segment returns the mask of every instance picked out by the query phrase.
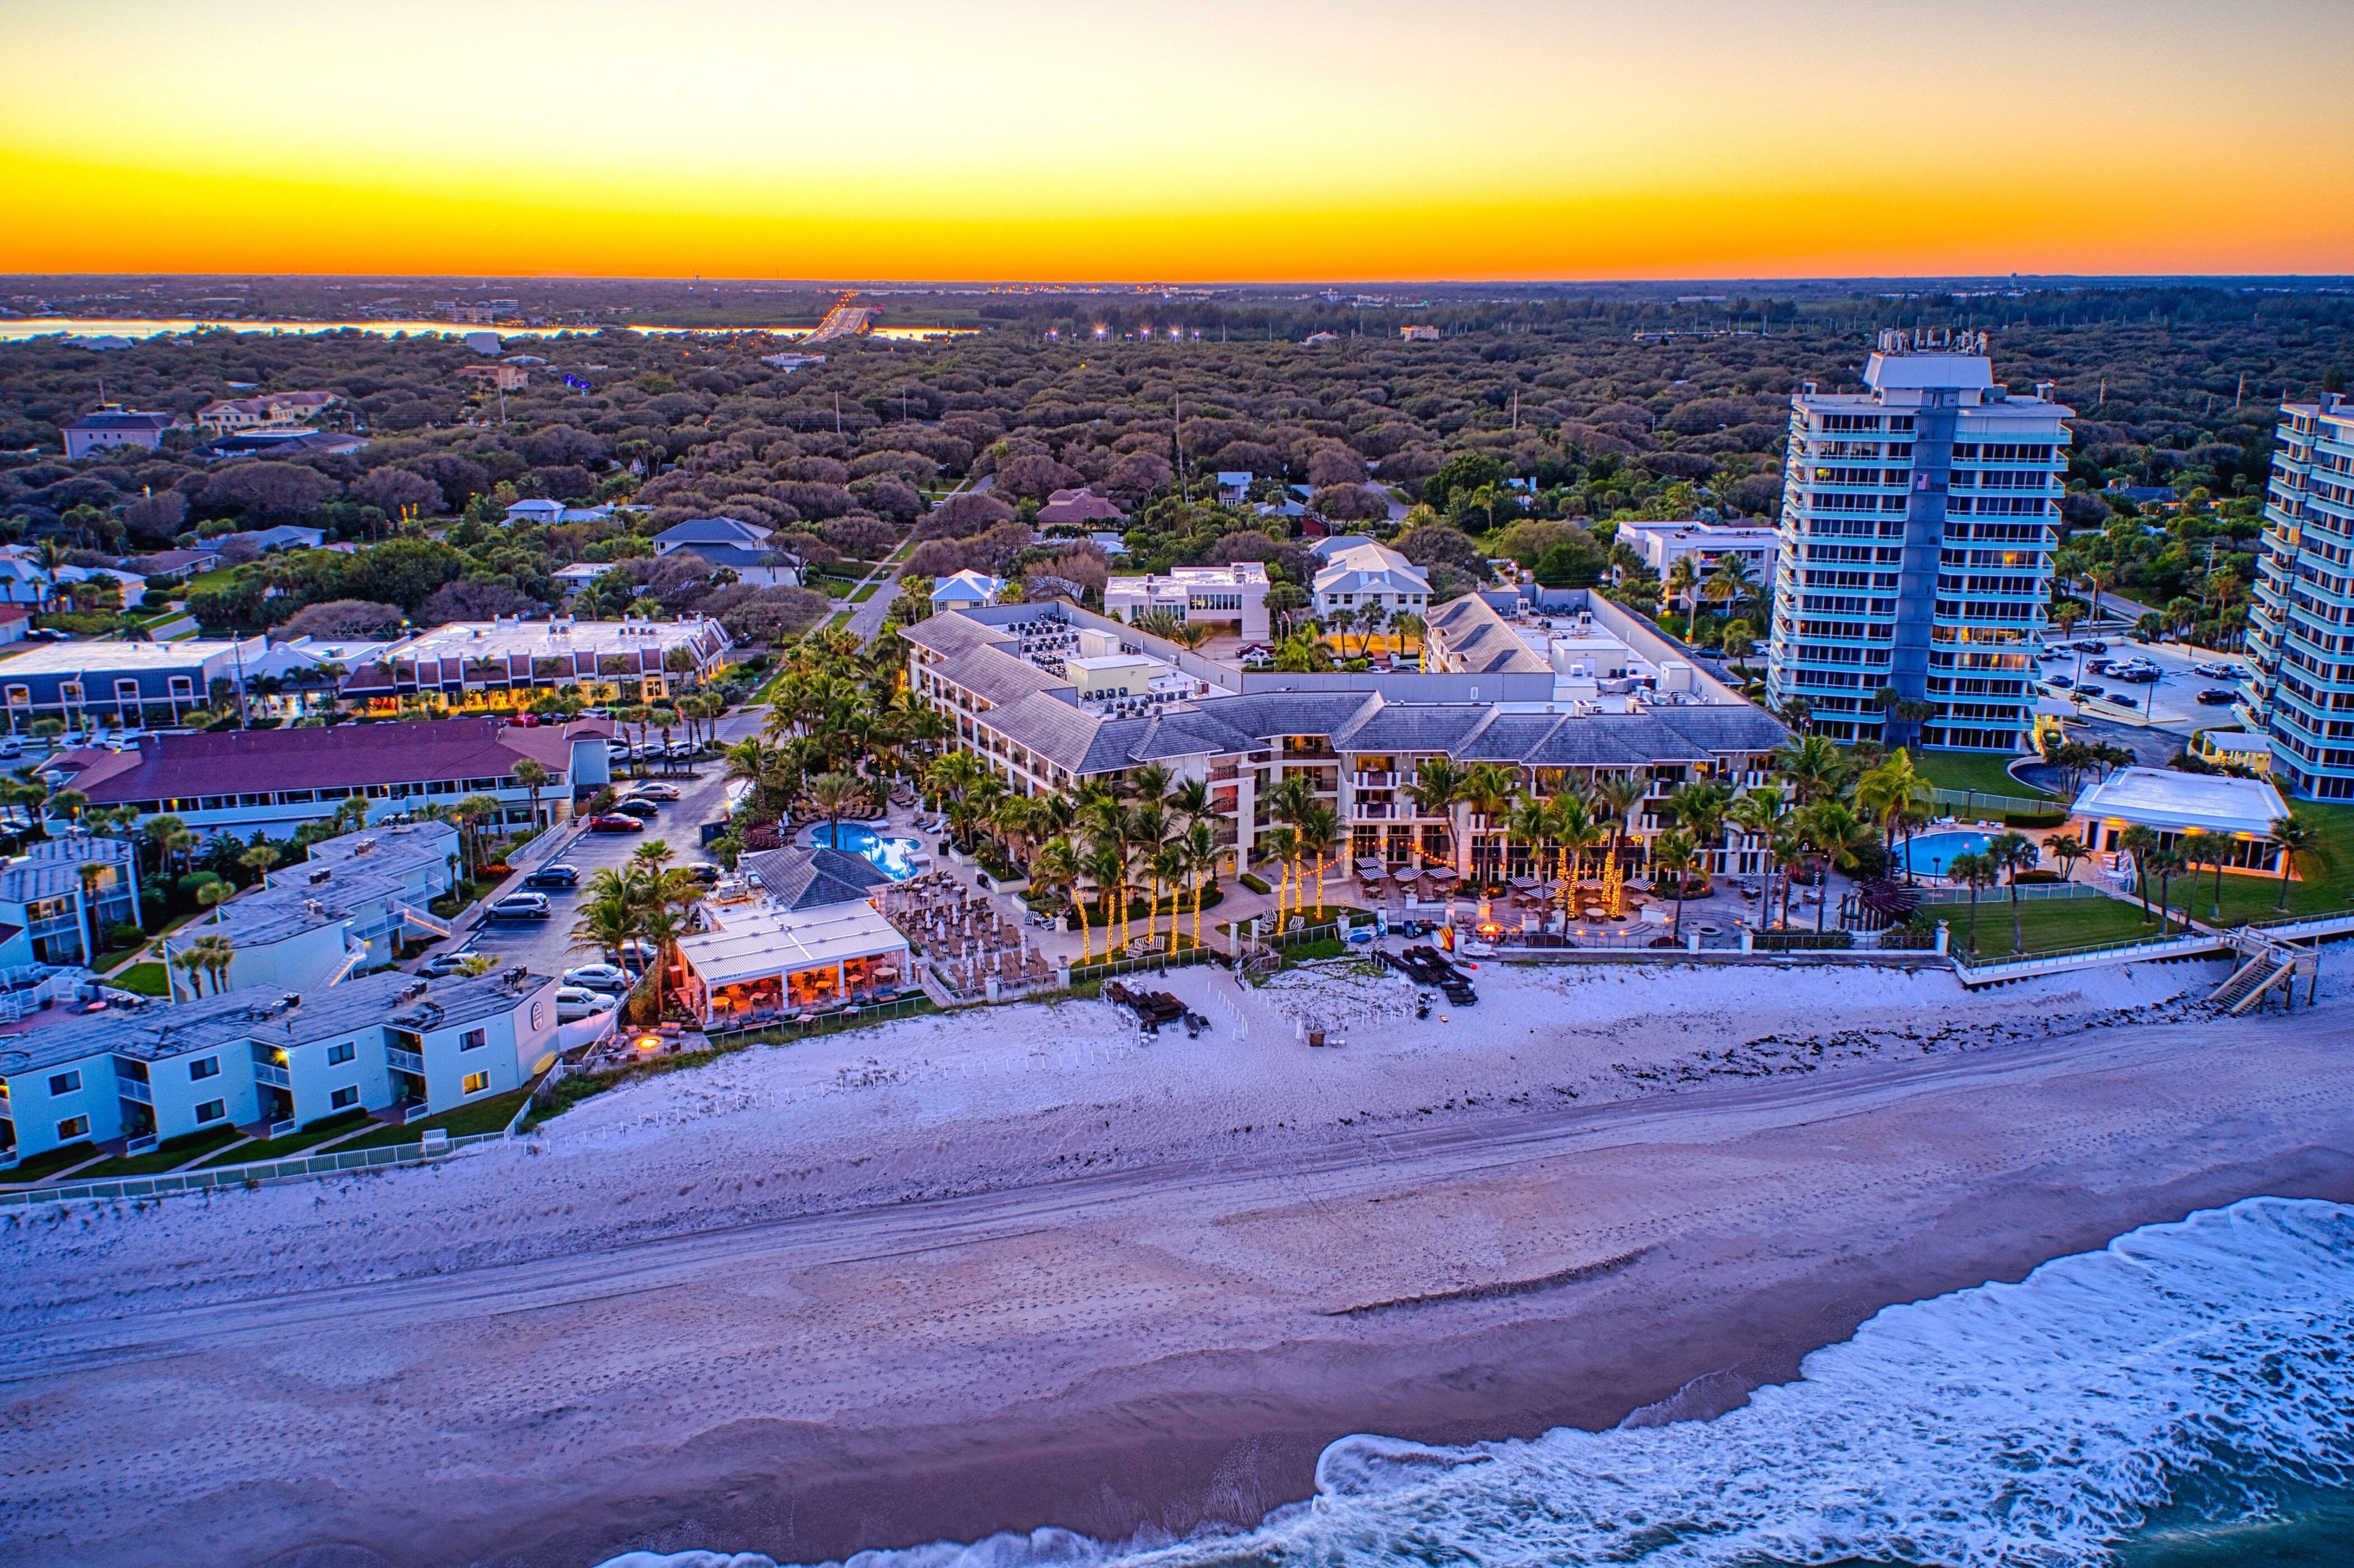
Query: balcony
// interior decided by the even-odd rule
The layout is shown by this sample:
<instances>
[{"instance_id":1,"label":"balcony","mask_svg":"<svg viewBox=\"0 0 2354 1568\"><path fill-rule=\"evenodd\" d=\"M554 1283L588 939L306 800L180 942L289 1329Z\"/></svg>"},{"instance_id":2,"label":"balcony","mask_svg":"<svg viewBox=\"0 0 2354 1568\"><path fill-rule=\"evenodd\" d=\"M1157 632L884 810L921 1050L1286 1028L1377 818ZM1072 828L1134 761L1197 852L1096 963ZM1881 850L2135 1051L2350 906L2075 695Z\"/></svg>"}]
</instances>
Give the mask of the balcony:
<instances>
[{"instance_id":1,"label":"balcony","mask_svg":"<svg viewBox=\"0 0 2354 1568\"><path fill-rule=\"evenodd\" d=\"M1351 819L1359 821L1400 820L1402 816L1398 807L1389 802L1361 802L1353 803Z\"/></svg>"},{"instance_id":2,"label":"balcony","mask_svg":"<svg viewBox=\"0 0 2354 1568\"><path fill-rule=\"evenodd\" d=\"M263 1063L256 1062L253 1068L255 1082L260 1085L292 1091L291 1075L286 1068Z\"/></svg>"},{"instance_id":3,"label":"balcony","mask_svg":"<svg viewBox=\"0 0 2354 1568\"><path fill-rule=\"evenodd\" d=\"M393 1070L410 1074L421 1077L425 1071L425 1063L421 1054L395 1047L387 1047L386 1053L387 1063Z\"/></svg>"},{"instance_id":4,"label":"balcony","mask_svg":"<svg viewBox=\"0 0 2354 1568\"><path fill-rule=\"evenodd\" d=\"M1395 771L1363 771L1352 774L1352 784L1358 789L1384 789L1396 788L1401 778Z\"/></svg>"},{"instance_id":5,"label":"balcony","mask_svg":"<svg viewBox=\"0 0 2354 1568\"><path fill-rule=\"evenodd\" d=\"M154 1103L151 1086L145 1081L125 1077L117 1077L117 1092L120 1098L140 1104L151 1106Z\"/></svg>"}]
</instances>

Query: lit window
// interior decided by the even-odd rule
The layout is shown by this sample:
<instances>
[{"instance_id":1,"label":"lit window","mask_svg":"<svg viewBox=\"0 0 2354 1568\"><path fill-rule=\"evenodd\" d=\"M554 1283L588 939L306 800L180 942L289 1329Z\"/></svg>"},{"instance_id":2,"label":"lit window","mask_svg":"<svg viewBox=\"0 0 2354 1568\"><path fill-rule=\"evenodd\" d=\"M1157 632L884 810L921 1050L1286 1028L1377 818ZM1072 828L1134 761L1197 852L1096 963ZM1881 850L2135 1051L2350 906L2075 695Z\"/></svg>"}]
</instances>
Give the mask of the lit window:
<instances>
[{"instance_id":1,"label":"lit window","mask_svg":"<svg viewBox=\"0 0 2354 1568\"><path fill-rule=\"evenodd\" d=\"M215 1099L198 1104L195 1111L196 1120L201 1124L225 1119L226 1114L225 1100Z\"/></svg>"},{"instance_id":2,"label":"lit window","mask_svg":"<svg viewBox=\"0 0 2354 1568\"><path fill-rule=\"evenodd\" d=\"M479 1072L465 1075L462 1081L462 1092L467 1095L478 1094L489 1088L490 1075L486 1072Z\"/></svg>"},{"instance_id":3,"label":"lit window","mask_svg":"<svg viewBox=\"0 0 2354 1568\"><path fill-rule=\"evenodd\" d=\"M60 1119L56 1125L58 1140L61 1142L70 1141L87 1136L89 1129L89 1119L85 1115Z\"/></svg>"}]
</instances>

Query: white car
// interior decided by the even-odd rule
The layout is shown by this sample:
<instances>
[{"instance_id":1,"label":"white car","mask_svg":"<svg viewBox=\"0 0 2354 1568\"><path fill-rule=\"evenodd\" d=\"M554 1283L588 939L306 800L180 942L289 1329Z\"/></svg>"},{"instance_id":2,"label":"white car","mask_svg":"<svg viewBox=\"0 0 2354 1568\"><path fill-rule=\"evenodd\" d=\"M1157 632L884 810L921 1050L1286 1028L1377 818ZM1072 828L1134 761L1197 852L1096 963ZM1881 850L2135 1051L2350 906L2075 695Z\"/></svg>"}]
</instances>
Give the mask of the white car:
<instances>
[{"instance_id":1,"label":"white car","mask_svg":"<svg viewBox=\"0 0 2354 1568\"><path fill-rule=\"evenodd\" d=\"M566 985L558 988L556 993L557 1015L559 1022L571 1022L608 1011L616 1005L616 997L582 986Z\"/></svg>"},{"instance_id":2,"label":"white car","mask_svg":"<svg viewBox=\"0 0 2354 1568\"><path fill-rule=\"evenodd\" d=\"M634 785L627 792L628 797L660 801L675 801L682 798L681 790L673 785L657 781L650 781Z\"/></svg>"},{"instance_id":3,"label":"white car","mask_svg":"<svg viewBox=\"0 0 2354 1568\"><path fill-rule=\"evenodd\" d=\"M578 988L599 992L620 992L630 989L635 984L635 978L623 969L609 963L596 963L566 970L561 978L566 988Z\"/></svg>"}]
</instances>

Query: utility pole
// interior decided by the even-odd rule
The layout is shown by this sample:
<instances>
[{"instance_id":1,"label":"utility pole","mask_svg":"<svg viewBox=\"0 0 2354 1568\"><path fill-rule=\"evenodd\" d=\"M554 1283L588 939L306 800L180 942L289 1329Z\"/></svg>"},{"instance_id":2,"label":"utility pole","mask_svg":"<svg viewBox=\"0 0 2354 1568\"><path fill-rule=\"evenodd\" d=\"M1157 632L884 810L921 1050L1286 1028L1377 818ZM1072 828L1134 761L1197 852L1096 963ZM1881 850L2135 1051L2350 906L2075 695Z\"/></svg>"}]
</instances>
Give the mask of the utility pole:
<instances>
[{"instance_id":1,"label":"utility pole","mask_svg":"<svg viewBox=\"0 0 2354 1568\"><path fill-rule=\"evenodd\" d=\"M1172 431L1172 457L1181 484L1181 502L1190 504L1190 493L1184 470L1182 445L1182 393L1172 393L1173 427Z\"/></svg>"},{"instance_id":2,"label":"utility pole","mask_svg":"<svg viewBox=\"0 0 2354 1568\"><path fill-rule=\"evenodd\" d=\"M843 432L839 395L838 389L833 395L833 414L837 438L842 438Z\"/></svg>"}]
</instances>

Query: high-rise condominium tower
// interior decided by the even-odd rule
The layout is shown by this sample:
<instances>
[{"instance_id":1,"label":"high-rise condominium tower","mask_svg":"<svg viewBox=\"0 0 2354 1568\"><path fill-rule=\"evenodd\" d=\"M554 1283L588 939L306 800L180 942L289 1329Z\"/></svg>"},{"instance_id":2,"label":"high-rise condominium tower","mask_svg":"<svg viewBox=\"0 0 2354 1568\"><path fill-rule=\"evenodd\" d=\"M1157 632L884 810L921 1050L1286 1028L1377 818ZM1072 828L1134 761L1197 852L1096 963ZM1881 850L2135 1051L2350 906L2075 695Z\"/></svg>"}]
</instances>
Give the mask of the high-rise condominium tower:
<instances>
[{"instance_id":1,"label":"high-rise condominium tower","mask_svg":"<svg viewBox=\"0 0 2354 1568\"><path fill-rule=\"evenodd\" d=\"M2030 655L2044 623L2072 410L2049 400L2047 383L2032 397L2013 396L1993 379L1984 334L1884 332L1864 372L1864 393L1821 394L1811 382L1793 400L1768 679L1772 703L1804 698L1817 731L1835 738L1999 751L2018 750L2033 730L2035 667Z\"/></svg>"},{"instance_id":2,"label":"high-rise condominium tower","mask_svg":"<svg viewBox=\"0 0 2354 1568\"><path fill-rule=\"evenodd\" d=\"M2325 394L2319 403L2283 406L2264 513L2266 522L2249 610L2248 642L2255 668L2244 687L2246 716L2275 743L2274 778L2300 793L2326 800L2354 798L2354 406L2338 394Z\"/></svg>"}]
</instances>

